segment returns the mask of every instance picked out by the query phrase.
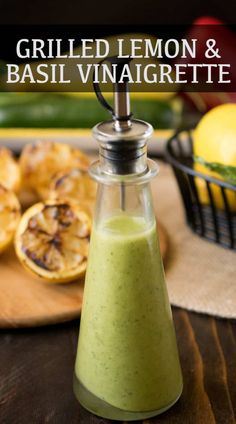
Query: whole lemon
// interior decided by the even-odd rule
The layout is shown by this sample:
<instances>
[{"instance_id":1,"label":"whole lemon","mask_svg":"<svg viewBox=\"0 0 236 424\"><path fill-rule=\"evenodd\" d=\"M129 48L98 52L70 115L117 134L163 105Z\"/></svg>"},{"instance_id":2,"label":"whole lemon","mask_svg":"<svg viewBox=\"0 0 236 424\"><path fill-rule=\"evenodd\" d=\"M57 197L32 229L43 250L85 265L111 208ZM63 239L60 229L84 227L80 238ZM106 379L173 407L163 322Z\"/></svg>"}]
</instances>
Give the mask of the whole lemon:
<instances>
[{"instance_id":1,"label":"whole lemon","mask_svg":"<svg viewBox=\"0 0 236 424\"><path fill-rule=\"evenodd\" d=\"M206 113L197 126L193 135L193 145L194 155L200 157L209 162L217 162L224 165L236 166L236 104L227 103L216 107ZM206 185L204 180L197 178L197 183L200 200L204 203L209 203L209 197ZM215 184L211 184L212 192L216 206L219 208L224 208L224 203L221 191ZM231 190L226 190L226 192L229 204L232 210L236 211L236 193ZM221 178L219 175L209 170L201 164L195 163L195 169L203 173L217 178Z\"/></svg>"}]
</instances>

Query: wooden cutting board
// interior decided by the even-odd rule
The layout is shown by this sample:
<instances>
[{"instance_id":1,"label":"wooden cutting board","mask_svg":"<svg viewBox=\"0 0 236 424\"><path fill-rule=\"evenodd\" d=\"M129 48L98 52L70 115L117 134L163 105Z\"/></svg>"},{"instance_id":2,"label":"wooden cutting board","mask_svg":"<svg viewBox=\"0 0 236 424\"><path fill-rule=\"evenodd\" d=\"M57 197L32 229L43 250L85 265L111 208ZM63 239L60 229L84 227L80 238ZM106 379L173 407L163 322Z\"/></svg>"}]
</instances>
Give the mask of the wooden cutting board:
<instances>
[{"instance_id":1,"label":"wooden cutting board","mask_svg":"<svg viewBox=\"0 0 236 424\"><path fill-rule=\"evenodd\" d=\"M43 282L35 277L30 275L21 265L18 261L15 255L14 249L12 248L0 256L0 328L21 327L29 327L45 325L68 321L79 316L81 311L84 281L79 281L67 284L59 285L52 285L49 283ZM162 257L164 258L166 254L168 245L166 231L162 225L158 224L160 242Z\"/></svg>"}]
</instances>

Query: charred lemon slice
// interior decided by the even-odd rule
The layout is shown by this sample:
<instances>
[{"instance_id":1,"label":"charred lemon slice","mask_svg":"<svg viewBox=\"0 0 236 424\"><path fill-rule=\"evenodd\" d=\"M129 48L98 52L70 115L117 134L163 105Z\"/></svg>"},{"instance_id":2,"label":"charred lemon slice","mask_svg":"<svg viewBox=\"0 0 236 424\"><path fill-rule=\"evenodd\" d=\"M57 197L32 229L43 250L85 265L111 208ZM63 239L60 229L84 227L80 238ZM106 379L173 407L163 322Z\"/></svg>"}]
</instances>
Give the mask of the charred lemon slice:
<instances>
[{"instance_id":1,"label":"charred lemon slice","mask_svg":"<svg viewBox=\"0 0 236 424\"><path fill-rule=\"evenodd\" d=\"M0 184L4 186L8 189L15 191L15 192L19 190L21 181L20 168L18 164L14 158L11 151L8 149L4 147L0 148Z\"/></svg>"},{"instance_id":2,"label":"charred lemon slice","mask_svg":"<svg viewBox=\"0 0 236 424\"><path fill-rule=\"evenodd\" d=\"M90 213L92 213L94 205L96 194L96 184L90 177L87 171L81 170L77 168L63 172L57 173L53 179L50 186L49 199L53 199L66 200L77 202L87 207Z\"/></svg>"},{"instance_id":3,"label":"charred lemon slice","mask_svg":"<svg viewBox=\"0 0 236 424\"><path fill-rule=\"evenodd\" d=\"M79 278L83 276L86 269L91 227L91 221L87 213L76 205L67 202L53 201L48 201L44 203L37 203L26 211L22 217L16 233L15 242L16 253L21 263L36 275L52 283L59 283L71 281Z\"/></svg>"},{"instance_id":4,"label":"charred lemon slice","mask_svg":"<svg viewBox=\"0 0 236 424\"><path fill-rule=\"evenodd\" d=\"M35 144L26 145L22 152L20 159L20 166L23 179L23 185L27 188L33 189L43 200L48 199L50 183L55 174L66 169L71 169L76 167L82 170L87 170L89 162L87 156L83 154L80 150L74 148L66 144L47 141L40 141Z\"/></svg>"},{"instance_id":5,"label":"charred lemon slice","mask_svg":"<svg viewBox=\"0 0 236 424\"><path fill-rule=\"evenodd\" d=\"M14 235L16 229L20 218L20 205L18 200L15 194L4 186L0 185L0 253L4 251L9 245L12 242Z\"/></svg>"}]
</instances>

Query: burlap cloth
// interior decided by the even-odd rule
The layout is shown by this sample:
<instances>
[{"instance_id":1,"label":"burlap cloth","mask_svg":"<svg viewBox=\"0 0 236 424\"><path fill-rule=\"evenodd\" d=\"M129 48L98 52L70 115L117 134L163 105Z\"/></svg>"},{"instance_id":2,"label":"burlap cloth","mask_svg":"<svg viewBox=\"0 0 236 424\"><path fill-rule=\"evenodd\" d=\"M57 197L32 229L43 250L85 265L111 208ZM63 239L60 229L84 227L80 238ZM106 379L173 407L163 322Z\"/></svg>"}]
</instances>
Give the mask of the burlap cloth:
<instances>
[{"instance_id":1,"label":"burlap cloth","mask_svg":"<svg viewBox=\"0 0 236 424\"><path fill-rule=\"evenodd\" d=\"M236 252L222 248L203 239L193 233L186 224L183 207L175 178L169 165L159 164L160 168L159 176L154 180L152 185L156 212L158 217L165 227L168 233L169 239L169 248L165 264L166 278L170 300L172 304L194 311L213 315L226 318L236 318Z\"/></svg>"}]
</instances>

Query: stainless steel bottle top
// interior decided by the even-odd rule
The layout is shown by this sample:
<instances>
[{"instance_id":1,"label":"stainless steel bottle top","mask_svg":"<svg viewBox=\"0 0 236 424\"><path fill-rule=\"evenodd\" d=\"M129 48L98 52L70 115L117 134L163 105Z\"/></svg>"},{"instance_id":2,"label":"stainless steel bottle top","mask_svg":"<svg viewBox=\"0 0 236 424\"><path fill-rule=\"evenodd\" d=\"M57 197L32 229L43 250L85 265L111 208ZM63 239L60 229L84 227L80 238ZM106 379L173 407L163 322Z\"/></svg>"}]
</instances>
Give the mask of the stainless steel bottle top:
<instances>
[{"instance_id":1,"label":"stainless steel bottle top","mask_svg":"<svg viewBox=\"0 0 236 424\"><path fill-rule=\"evenodd\" d=\"M141 144L142 140L146 140L151 137L153 130L152 126L144 121L138 120L130 120L130 125L128 129L120 131L117 131L116 127L118 122L121 123L118 120L114 119L115 120L105 121L98 124L93 128L93 135L100 143L113 145L115 143L128 142L133 142L133 144L138 143L136 144Z\"/></svg>"},{"instance_id":2,"label":"stainless steel bottle top","mask_svg":"<svg viewBox=\"0 0 236 424\"><path fill-rule=\"evenodd\" d=\"M99 101L112 115L112 120L99 123L93 128L93 135L98 140L101 163L106 169L107 173L115 174L119 175L141 173L145 172L148 168L147 161L147 140L151 137L153 130L152 126L144 121L140 120L132 119L132 114L130 111L130 96L127 81L120 81L118 76L118 80L114 85L113 90L114 94L113 99L113 109L107 102L102 95L98 83L94 84L95 92ZM111 63L116 63L120 70L117 75L122 74L122 67L126 64L130 62L130 59L126 60L115 57L106 59Z\"/></svg>"}]
</instances>

